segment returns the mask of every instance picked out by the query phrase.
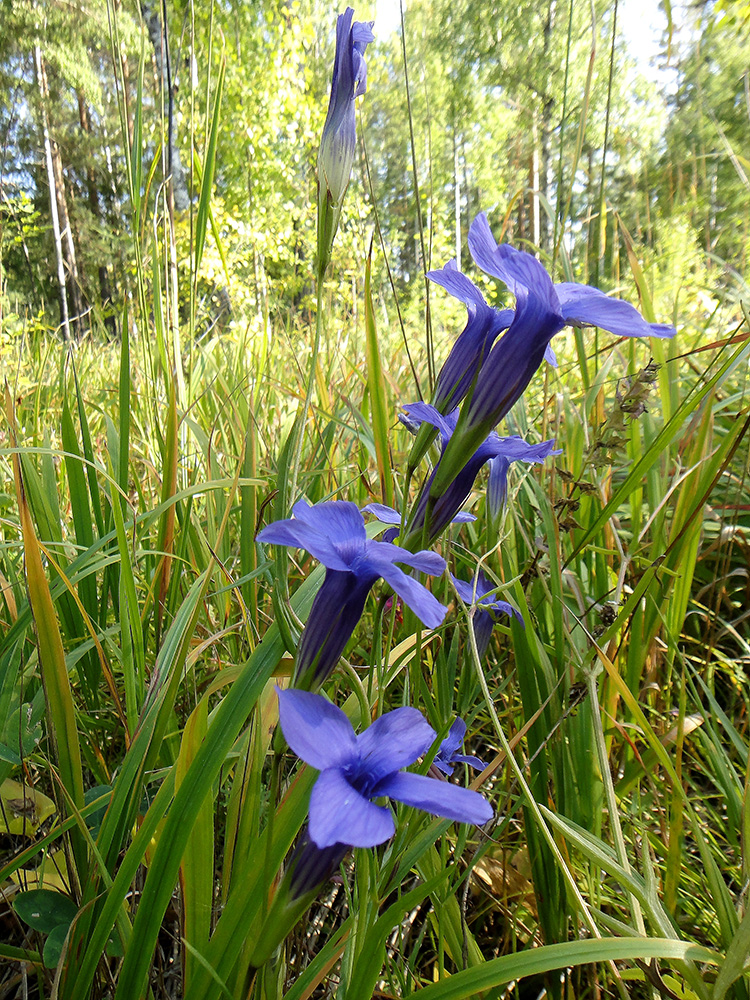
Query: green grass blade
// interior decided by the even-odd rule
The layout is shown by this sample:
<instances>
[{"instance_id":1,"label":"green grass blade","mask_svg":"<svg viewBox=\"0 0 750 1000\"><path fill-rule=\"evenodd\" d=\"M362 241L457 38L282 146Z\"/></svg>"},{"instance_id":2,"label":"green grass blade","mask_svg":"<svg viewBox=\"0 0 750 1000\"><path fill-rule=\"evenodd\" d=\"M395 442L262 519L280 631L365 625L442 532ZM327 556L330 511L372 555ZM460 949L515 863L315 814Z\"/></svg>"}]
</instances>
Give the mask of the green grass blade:
<instances>
[{"instance_id":1,"label":"green grass blade","mask_svg":"<svg viewBox=\"0 0 750 1000\"><path fill-rule=\"evenodd\" d=\"M610 499L579 540L574 551L566 560L568 566L601 529L623 501L635 489L640 487L648 471L661 457L671 442L683 426L688 416L694 411L713 389L722 383L728 376L750 353L750 344L742 343L733 351L728 359L722 363L717 372L704 383L702 387L687 395L678 408L637 462L634 463L624 481L613 493Z\"/></svg>"},{"instance_id":2,"label":"green grass blade","mask_svg":"<svg viewBox=\"0 0 750 1000\"><path fill-rule=\"evenodd\" d=\"M26 576L30 605L36 629L39 658L49 723L49 729L61 783L76 808L83 808L84 802L82 763L74 703L58 621L44 569L38 542L26 496L18 453L13 455L13 467L26 564ZM78 830L73 830L70 838L79 880L85 881L88 865L85 843ZM9 427L12 447L17 447L15 420L10 393L6 382L5 393L6 415Z\"/></svg>"},{"instance_id":3,"label":"green grass blade","mask_svg":"<svg viewBox=\"0 0 750 1000\"><path fill-rule=\"evenodd\" d=\"M351 978L346 988L346 996L350 998L371 997L381 972L385 954L386 939L396 925L401 922L410 909L421 904L427 895L435 892L446 879L445 871L439 871L437 875L401 895L366 931L366 938L356 959ZM454 896L450 896L458 908L458 903Z\"/></svg>"},{"instance_id":4,"label":"green grass blade","mask_svg":"<svg viewBox=\"0 0 750 1000\"><path fill-rule=\"evenodd\" d=\"M483 956L474 936L463 920L460 906L456 894L450 894L441 899L441 933L445 935L445 946L453 962L458 966L462 965L464 951L466 951L468 966L481 964ZM443 866L438 852L433 843L422 855L416 864L418 870L427 883L431 883L439 875ZM440 884L438 880L436 889Z\"/></svg>"},{"instance_id":5,"label":"green grass blade","mask_svg":"<svg viewBox=\"0 0 750 1000\"><path fill-rule=\"evenodd\" d=\"M95 518L98 532L101 537L105 532L104 519L101 498L97 476L97 467L88 419L78 377L77 369L72 358L71 363L76 393L76 399L81 435L82 446L91 503Z\"/></svg>"},{"instance_id":6,"label":"green grass blade","mask_svg":"<svg viewBox=\"0 0 750 1000\"><path fill-rule=\"evenodd\" d=\"M242 672L216 710L206 737L201 745L176 794L146 878L137 915L134 923L132 945L123 962L115 1000L127 1000L140 995L144 987L163 916L170 898L188 837L206 795L225 762L227 754L246 722L265 684L285 650L277 629L272 627L250 657ZM299 589L293 601L297 615L307 614L322 574L311 575ZM227 978L219 964L208 953L204 956L222 980ZM195 971L194 990L203 970L199 968Z\"/></svg>"},{"instance_id":7,"label":"green grass blade","mask_svg":"<svg viewBox=\"0 0 750 1000\"><path fill-rule=\"evenodd\" d=\"M479 996L483 992L526 977L593 963L619 961L648 961L652 959L713 964L720 964L721 956L716 952L700 946L675 940L656 938L601 938L575 941L529 949L490 960L477 967L461 971L442 981L428 986L419 992L420 1000L466 1000Z\"/></svg>"},{"instance_id":8,"label":"green grass blade","mask_svg":"<svg viewBox=\"0 0 750 1000\"><path fill-rule=\"evenodd\" d=\"M367 382L371 406L372 424L380 486L380 495L384 504L394 507L394 492L391 460L388 436L391 409L384 376L375 320L375 313L371 290L372 242L365 265L365 313Z\"/></svg>"},{"instance_id":9,"label":"green grass blade","mask_svg":"<svg viewBox=\"0 0 750 1000\"><path fill-rule=\"evenodd\" d=\"M188 949L184 959L183 989L186 993L192 981L198 964L194 953L203 954L209 939L214 893L214 800L210 792L204 798L189 836L180 867L180 881L182 897L182 925L184 938L194 950ZM187 721L183 733L179 758L176 767L176 788L178 788L194 758L201 741L205 737L207 725L207 702L202 698Z\"/></svg>"},{"instance_id":10,"label":"green grass blade","mask_svg":"<svg viewBox=\"0 0 750 1000\"><path fill-rule=\"evenodd\" d=\"M226 67L226 57L222 57L221 64L216 85L212 118L208 136L206 152L202 171L200 195L196 219L195 238L195 273L199 271L202 258L209 217L209 209L214 179L219 128L221 105Z\"/></svg>"},{"instance_id":11,"label":"green grass blade","mask_svg":"<svg viewBox=\"0 0 750 1000\"><path fill-rule=\"evenodd\" d=\"M112 514L115 526L119 556L119 597L120 631L122 644L126 715L131 739L135 730L145 694L145 657L143 629L139 611L135 580L119 496L112 496Z\"/></svg>"},{"instance_id":12,"label":"green grass blade","mask_svg":"<svg viewBox=\"0 0 750 1000\"><path fill-rule=\"evenodd\" d=\"M748 955L750 951L750 909L745 914L727 950L725 959L721 965L713 989L712 1000L723 1000L728 990L747 970Z\"/></svg>"},{"instance_id":13,"label":"green grass blade","mask_svg":"<svg viewBox=\"0 0 750 1000\"><path fill-rule=\"evenodd\" d=\"M89 550L92 546L94 541L91 512L85 476L78 448L78 443L67 399L63 399L61 437L66 456L65 466L68 480L70 502L76 541L82 549ZM92 622L97 620L98 602L96 579L94 575L87 575L78 585L78 595L85 610ZM100 678L100 666L95 655L86 655L81 662L84 683L87 690L87 700L92 704L96 704L98 683Z\"/></svg>"},{"instance_id":14,"label":"green grass blade","mask_svg":"<svg viewBox=\"0 0 750 1000\"><path fill-rule=\"evenodd\" d=\"M156 605L156 644L159 646L162 619L164 612L171 570L174 544L176 509L176 502L173 502L177 487L178 449L178 423L175 380L170 378L166 434L163 447L161 505L163 509L161 514L157 539L157 551L159 560L155 576L154 588Z\"/></svg>"},{"instance_id":15,"label":"green grass blade","mask_svg":"<svg viewBox=\"0 0 750 1000\"><path fill-rule=\"evenodd\" d=\"M118 429L119 447L116 475L116 479L122 493L118 499L123 515L125 510L125 498L128 494L130 439L131 392L130 352L128 313L126 306L123 318L121 340L119 383L119 425Z\"/></svg>"}]
</instances>

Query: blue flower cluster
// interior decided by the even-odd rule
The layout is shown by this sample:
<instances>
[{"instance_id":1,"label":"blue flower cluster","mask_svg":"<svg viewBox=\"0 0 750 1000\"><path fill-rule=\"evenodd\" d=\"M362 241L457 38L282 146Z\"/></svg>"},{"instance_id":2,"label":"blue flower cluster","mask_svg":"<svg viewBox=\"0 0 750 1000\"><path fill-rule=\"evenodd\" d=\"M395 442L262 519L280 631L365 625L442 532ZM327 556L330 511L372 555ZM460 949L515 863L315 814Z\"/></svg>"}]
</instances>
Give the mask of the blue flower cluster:
<instances>
[{"instance_id":1,"label":"blue flower cluster","mask_svg":"<svg viewBox=\"0 0 750 1000\"><path fill-rule=\"evenodd\" d=\"M443 414L463 402L454 429L428 485L428 497L434 507L483 445L488 435L519 399L545 358L554 362L550 341L566 326L597 326L617 335L671 337L676 333L673 326L647 323L630 303L609 297L594 287L572 283L555 284L541 263L530 254L494 240L485 214L480 212L470 227L468 242L474 262L487 273L505 283L515 297L515 310L495 310L488 306L478 288L451 262L442 269L427 274L467 306L468 322L451 351L437 379L432 404ZM423 452L426 444L416 441ZM410 465L416 460L413 452Z\"/></svg>"},{"instance_id":2,"label":"blue flower cluster","mask_svg":"<svg viewBox=\"0 0 750 1000\"><path fill-rule=\"evenodd\" d=\"M496 242L483 212L470 226L469 249L476 265L505 284L515 299L514 308L497 309L489 305L476 285L452 261L427 276L467 306L467 320L439 373L431 401L405 405L399 419L416 435L407 466L407 483L434 439L440 438L440 456L406 515L377 503L363 509L391 526L380 541L368 537L363 514L355 504L339 499L311 505L299 499L290 517L268 525L256 536L262 542L305 549L325 567L325 578L315 597L296 654L291 689L278 691L280 725L286 742L299 757L320 772L311 792L308 825L289 864L292 899L310 894L339 863L349 847L371 848L391 838L395 831L393 815L381 801L389 798L449 819L481 825L492 820L492 808L480 794L445 780L457 762L484 769L481 759L459 752L467 732L464 721L456 718L435 753L430 776L405 771L434 746L438 736L419 710L406 706L382 715L357 736L346 714L317 692L337 665L363 613L370 590L381 578L430 630L439 627L448 611L425 585L396 564L429 576L442 576L447 566L442 556L428 549L452 523L474 519L463 509L481 469L488 463L487 511L496 520L507 502L507 472L513 462L540 463L559 452L553 439L530 445L518 436L502 437L494 429L520 397L544 360L556 364L550 340L566 326L598 326L618 336L673 336L674 327L646 323L634 307L583 284L555 283L540 262L530 254ZM326 270L352 168L355 146L355 98L366 90L365 49L373 39L372 25L353 21L353 9L347 8L337 21L336 52L329 105L318 156L318 281ZM524 621L513 606L495 596L492 582L480 572L473 584L452 577L457 594L470 608L479 657L484 657L498 614Z\"/></svg>"},{"instance_id":3,"label":"blue flower cluster","mask_svg":"<svg viewBox=\"0 0 750 1000\"><path fill-rule=\"evenodd\" d=\"M537 445L529 445L518 436L502 438L492 430L468 459L452 481L432 505L427 533L427 542L433 542L456 517L471 492L478 472L486 463L490 465L487 496L489 513L497 517L505 502L507 493L507 473L512 462L521 461L530 464L543 462L546 457L561 453L554 449L555 440L549 440ZM446 451L455 432L460 412L456 408L443 417L436 406L418 402L404 406L406 417L401 420L412 430L425 423L431 425L438 431L441 441L442 454ZM413 508L407 528L406 546L421 539L424 534L432 482L440 466L440 461L425 484Z\"/></svg>"}]
</instances>

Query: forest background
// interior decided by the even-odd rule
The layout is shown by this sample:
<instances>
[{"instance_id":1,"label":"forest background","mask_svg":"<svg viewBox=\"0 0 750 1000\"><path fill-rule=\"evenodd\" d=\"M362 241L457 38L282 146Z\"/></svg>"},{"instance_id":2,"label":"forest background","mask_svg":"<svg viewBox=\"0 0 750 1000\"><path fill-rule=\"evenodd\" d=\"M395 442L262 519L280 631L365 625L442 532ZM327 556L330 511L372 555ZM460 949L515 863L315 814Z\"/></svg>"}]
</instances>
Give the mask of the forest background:
<instances>
[{"instance_id":1,"label":"forest background","mask_svg":"<svg viewBox=\"0 0 750 1000\"><path fill-rule=\"evenodd\" d=\"M340 260L339 299L357 306L364 241L378 218L399 303L407 310L425 297L420 273L452 256L465 263L467 226L480 209L502 221L507 238L552 252L562 234L579 280L618 279L626 228L647 266L658 256L668 295L683 284L688 297L716 284L735 299L747 274L747 134L746 14L742 3L692 3L664 16L660 73L635 62L614 5L523 4L494 10L464 2L409 6L407 57L414 62L408 113L400 35L378 36L368 70L375 85L360 109L363 127ZM11 3L3 11L2 89L3 335L63 326L55 242L59 239L72 335L120 328L124 303L133 296L134 240L143 241L162 179L159 170L171 158L179 260L187 247L190 225L187 209L200 187L190 148L202 150L220 59L226 59L221 128L218 135L211 226L197 283L196 337L200 341L220 328L295 323L311 291L305 284L315 236L315 161L329 87L331 8L322 4L243 4L169 9L171 101L161 85L162 40L158 4L141 8L152 49L144 52L141 128L147 174L138 209L140 231L133 233L121 115L125 98L131 135L139 81L140 26L126 7L118 24L122 61L113 67L108 8ZM694 268L720 269L720 282L693 281ZM389 320L394 294L377 275ZM171 149L164 150L161 130L171 113ZM51 211L50 188L57 194L57 211Z\"/></svg>"},{"instance_id":2,"label":"forest background","mask_svg":"<svg viewBox=\"0 0 750 1000\"><path fill-rule=\"evenodd\" d=\"M750 861L747 664L750 660L746 377L750 267L750 5L744 0L659 4L659 72L649 72L631 55L616 0L410 1L398 26L367 49L368 93L358 102L356 158L324 294L325 318L307 437L295 464L289 444L305 393L315 328L316 158L328 102L337 8L317 0L200 3L6 2L0 10L0 359L6 382L0 485L0 876L10 929L0 990L132 998L148 985L156 996L351 996L499 996L527 974L541 991L632 989L690 998L746 997ZM254 697L215 773L210 808L194 814L190 844L160 840L147 789L180 787L227 687L275 631L280 568L253 540L260 525L286 515L290 480L310 499L390 500L409 440L395 419L399 404L426 397L465 312L423 276L454 257L495 305L510 304L469 258L467 233L482 210L499 240L536 253L556 280L587 282L637 305L647 320L674 323L674 341L624 343L578 330L554 341L560 368L541 373L507 420L510 432L557 440L562 456L514 480L501 535L477 499L479 522L454 539L454 558L471 574L481 552L492 552L494 576L524 613L528 629L499 625L490 648L489 689L470 679L467 631L447 632L434 648L404 633L390 697L420 688L412 667L421 658L436 673L421 695L436 705L436 731L463 705L475 749L497 765L485 782L503 819L494 842L475 846L435 828L444 884L429 853L406 867L413 907L404 915L373 868L322 904L272 968L249 983L250 954L217 950L242 934L220 914L247 871L236 862L264 829L265 745L257 735L272 712L270 687ZM120 940L82 918L90 859L100 866L97 897ZM141 893L148 870L174 870L134 923L124 898ZM41 885L63 897L40 922L19 899ZM291 592L302 594L312 566L301 557L290 566ZM155 704L154 742L128 771ZM527 966L494 963L560 946ZM509 756L499 723L522 767L502 778ZM253 884L241 898L248 914L264 893ZM105 806L110 808L106 850L98 840ZM366 657L359 640L347 654L358 667ZM290 672L281 644L272 670ZM384 959L374 972L366 954L380 948ZM377 17L363 2L357 20Z\"/></svg>"}]
</instances>

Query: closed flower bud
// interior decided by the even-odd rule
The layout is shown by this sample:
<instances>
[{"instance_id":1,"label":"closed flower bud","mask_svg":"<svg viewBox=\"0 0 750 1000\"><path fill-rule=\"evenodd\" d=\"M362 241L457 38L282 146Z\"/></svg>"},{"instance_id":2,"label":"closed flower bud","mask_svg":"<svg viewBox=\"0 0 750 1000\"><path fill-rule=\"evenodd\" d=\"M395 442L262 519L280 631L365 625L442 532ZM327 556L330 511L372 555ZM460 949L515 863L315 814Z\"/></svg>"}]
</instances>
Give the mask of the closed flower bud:
<instances>
[{"instance_id":1,"label":"closed flower bud","mask_svg":"<svg viewBox=\"0 0 750 1000\"><path fill-rule=\"evenodd\" d=\"M367 44L374 40L371 22L353 22L353 9L349 7L338 17L337 26L336 49L329 104L318 156L318 253L320 274L324 271L330 258L331 249L336 232L341 208L351 175L356 143L355 120L355 98L366 91L366 66L364 55Z\"/></svg>"}]
</instances>

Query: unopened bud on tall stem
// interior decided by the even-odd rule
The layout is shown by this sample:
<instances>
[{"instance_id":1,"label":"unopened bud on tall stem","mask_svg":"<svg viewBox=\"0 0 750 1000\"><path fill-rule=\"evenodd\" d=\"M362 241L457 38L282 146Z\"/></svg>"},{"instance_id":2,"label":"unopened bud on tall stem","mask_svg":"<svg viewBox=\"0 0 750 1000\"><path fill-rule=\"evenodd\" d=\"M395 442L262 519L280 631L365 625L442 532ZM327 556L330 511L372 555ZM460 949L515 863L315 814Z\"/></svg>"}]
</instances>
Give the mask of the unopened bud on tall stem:
<instances>
[{"instance_id":1,"label":"unopened bud on tall stem","mask_svg":"<svg viewBox=\"0 0 750 1000\"><path fill-rule=\"evenodd\" d=\"M321 280L328 265L344 198L350 179L356 144L355 115L355 98L366 91L366 66L364 55L367 44L374 40L371 22L352 22L354 10L349 7L337 19L336 49L329 104L318 156L318 276Z\"/></svg>"}]
</instances>

